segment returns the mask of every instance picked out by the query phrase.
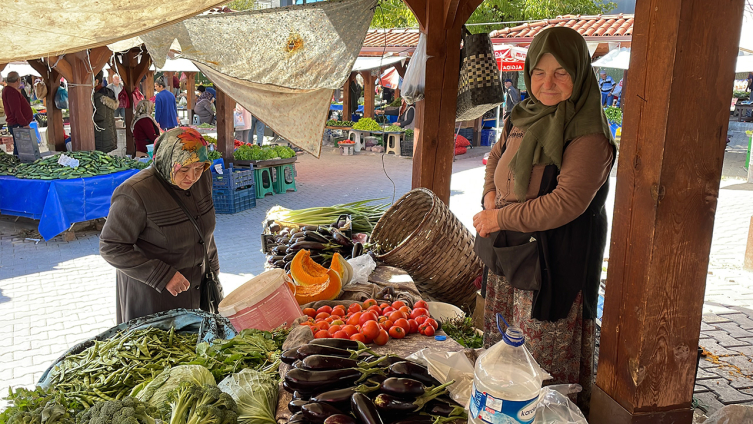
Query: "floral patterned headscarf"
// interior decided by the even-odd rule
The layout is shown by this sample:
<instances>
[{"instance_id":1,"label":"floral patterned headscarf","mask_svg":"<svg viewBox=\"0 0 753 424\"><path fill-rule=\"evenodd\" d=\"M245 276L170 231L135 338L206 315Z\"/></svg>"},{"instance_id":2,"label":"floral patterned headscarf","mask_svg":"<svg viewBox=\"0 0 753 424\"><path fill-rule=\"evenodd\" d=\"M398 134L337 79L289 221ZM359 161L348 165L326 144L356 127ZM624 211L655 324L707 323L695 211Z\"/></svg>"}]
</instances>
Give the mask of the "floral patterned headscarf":
<instances>
[{"instance_id":1,"label":"floral patterned headscarf","mask_svg":"<svg viewBox=\"0 0 753 424\"><path fill-rule=\"evenodd\" d=\"M211 162L208 157L207 143L199 132L191 128L184 128L180 127L168 131L159 136L155 143L154 164L156 171L167 181L176 186L175 175L181 168L197 162L204 162L204 172L209 168Z\"/></svg>"}]
</instances>

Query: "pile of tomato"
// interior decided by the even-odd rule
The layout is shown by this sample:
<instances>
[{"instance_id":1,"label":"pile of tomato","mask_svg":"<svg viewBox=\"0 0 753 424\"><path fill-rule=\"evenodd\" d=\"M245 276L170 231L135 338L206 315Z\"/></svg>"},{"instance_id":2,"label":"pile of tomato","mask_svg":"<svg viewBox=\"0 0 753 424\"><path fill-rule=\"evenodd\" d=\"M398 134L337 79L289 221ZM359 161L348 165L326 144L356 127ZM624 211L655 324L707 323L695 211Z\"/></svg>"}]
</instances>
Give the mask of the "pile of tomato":
<instances>
[{"instance_id":1,"label":"pile of tomato","mask_svg":"<svg viewBox=\"0 0 753 424\"><path fill-rule=\"evenodd\" d=\"M401 339L409 334L418 333L427 336L434 336L438 326L437 321L430 317L427 303L422 300L415 303L412 309L401 301L396 301L391 304L387 303L378 304L375 299L368 299L363 304L353 303L347 309L342 304L334 307L324 306L318 309L308 308L303 309L303 313L310 318L300 325L310 326L315 338L333 338L348 339L365 343L386 344L390 338Z\"/></svg>"}]
</instances>

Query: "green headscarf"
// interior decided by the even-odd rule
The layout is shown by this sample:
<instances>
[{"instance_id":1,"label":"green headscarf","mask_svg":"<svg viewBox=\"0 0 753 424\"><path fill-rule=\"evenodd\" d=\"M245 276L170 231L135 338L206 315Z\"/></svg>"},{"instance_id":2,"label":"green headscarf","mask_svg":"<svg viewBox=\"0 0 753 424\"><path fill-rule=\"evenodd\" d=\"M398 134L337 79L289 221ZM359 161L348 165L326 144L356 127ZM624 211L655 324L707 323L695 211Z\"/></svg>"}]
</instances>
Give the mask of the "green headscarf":
<instances>
[{"instance_id":1,"label":"green headscarf","mask_svg":"<svg viewBox=\"0 0 753 424\"><path fill-rule=\"evenodd\" d=\"M185 128L179 127L165 132L159 136L155 142L154 162L154 166L157 172L168 182L175 185L175 173L185 166L198 162L204 162L204 172L208 169L211 161L208 158L207 143L199 132L191 128Z\"/></svg>"},{"instance_id":2,"label":"green headscarf","mask_svg":"<svg viewBox=\"0 0 753 424\"><path fill-rule=\"evenodd\" d=\"M584 135L602 133L614 145L608 122L601 106L601 95L596 77L592 69L590 54L585 40L579 33L572 29L564 27L555 27L543 30L533 40L528 51L524 67L524 78L529 97L517 104L512 111L510 118L514 126L525 132L521 145L509 165L515 177L514 191L520 202L525 201L533 165L555 165L560 169L565 142ZM542 56L547 53L552 54L558 62L571 76L573 83L573 90L570 99L561 102L554 106L547 106L538 101L534 95L531 86L531 72Z\"/></svg>"}]
</instances>

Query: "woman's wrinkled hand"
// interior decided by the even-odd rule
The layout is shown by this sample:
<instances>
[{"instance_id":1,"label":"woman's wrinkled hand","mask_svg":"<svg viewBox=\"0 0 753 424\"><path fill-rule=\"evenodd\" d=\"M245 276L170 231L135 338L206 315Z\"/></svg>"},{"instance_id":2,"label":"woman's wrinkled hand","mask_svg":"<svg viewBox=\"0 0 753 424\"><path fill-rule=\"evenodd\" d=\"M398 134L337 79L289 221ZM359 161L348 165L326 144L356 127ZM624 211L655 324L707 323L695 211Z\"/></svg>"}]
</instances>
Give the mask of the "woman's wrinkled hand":
<instances>
[{"instance_id":1,"label":"woman's wrinkled hand","mask_svg":"<svg viewBox=\"0 0 753 424\"><path fill-rule=\"evenodd\" d=\"M176 272L172 278L165 287L174 297L181 293L188 290L190 287L190 283L180 272Z\"/></svg>"},{"instance_id":2,"label":"woman's wrinkled hand","mask_svg":"<svg viewBox=\"0 0 753 424\"><path fill-rule=\"evenodd\" d=\"M484 197L483 202L484 210L489 210L496 209L496 192L494 191L489 191Z\"/></svg>"},{"instance_id":3,"label":"woman's wrinkled hand","mask_svg":"<svg viewBox=\"0 0 753 424\"><path fill-rule=\"evenodd\" d=\"M476 230L477 234L483 237L488 237L492 233L500 230L499 223L498 225L497 216L499 211L495 209L481 211L473 217L473 224Z\"/></svg>"}]
</instances>

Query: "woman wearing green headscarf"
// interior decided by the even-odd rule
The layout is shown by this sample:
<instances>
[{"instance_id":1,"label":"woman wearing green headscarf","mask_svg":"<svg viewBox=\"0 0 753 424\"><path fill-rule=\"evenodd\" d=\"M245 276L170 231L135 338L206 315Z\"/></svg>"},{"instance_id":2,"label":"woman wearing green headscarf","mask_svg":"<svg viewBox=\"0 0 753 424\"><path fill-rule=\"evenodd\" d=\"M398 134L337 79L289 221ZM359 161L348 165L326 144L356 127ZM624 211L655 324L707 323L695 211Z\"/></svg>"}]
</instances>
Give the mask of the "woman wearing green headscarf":
<instances>
[{"instance_id":1,"label":"woman wearing green headscarf","mask_svg":"<svg viewBox=\"0 0 753 424\"><path fill-rule=\"evenodd\" d=\"M616 152L606 118L601 108L601 98L586 42L577 32L568 28L557 27L544 30L532 40L525 63L524 74L528 97L514 107L499 141L493 148L487 164L483 203L484 210L474 217L474 225L481 238L503 229L508 240L516 238L528 241L528 233L537 241L541 286L536 290L517 289L503 276L490 273L487 280L485 316L485 345L489 346L500 339L494 314L500 313L512 324L520 327L526 336L526 343L541 367L554 376L546 383L579 383L584 389L578 396L578 403L587 415L593 378L593 368L596 306L607 227L604 205L609 187L608 180Z\"/></svg>"},{"instance_id":2,"label":"woman wearing green headscarf","mask_svg":"<svg viewBox=\"0 0 753 424\"><path fill-rule=\"evenodd\" d=\"M207 154L207 142L193 129L175 128L160 135L155 144L154 165L129 178L114 191L109 214L100 237L100 252L102 257L116 269L116 281L117 319L118 323L159 312L179 308L200 309L200 286L205 268L204 249L196 229L184 211L167 190L175 192L195 220L205 241L211 270L218 274L219 264L213 233L215 226L215 213L212 197L212 178L208 170L210 163ZM167 188L160 180L167 182Z\"/></svg>"}]
</instances>

